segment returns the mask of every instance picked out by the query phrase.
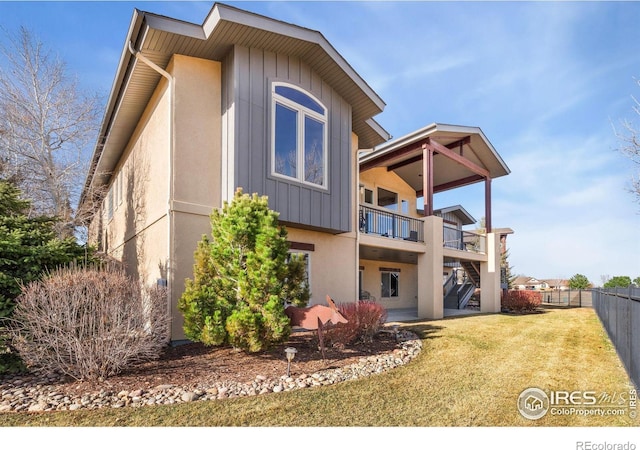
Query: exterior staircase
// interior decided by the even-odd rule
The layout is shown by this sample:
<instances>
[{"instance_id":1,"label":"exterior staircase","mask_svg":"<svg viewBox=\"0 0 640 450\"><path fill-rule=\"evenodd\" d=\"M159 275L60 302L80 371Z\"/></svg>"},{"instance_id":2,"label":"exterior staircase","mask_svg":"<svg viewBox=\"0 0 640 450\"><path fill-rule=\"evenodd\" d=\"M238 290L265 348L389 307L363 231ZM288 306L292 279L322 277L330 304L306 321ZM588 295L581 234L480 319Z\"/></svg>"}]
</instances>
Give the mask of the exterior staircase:
<instances>
[{"instance_id":1,"label":"exterior staircase","mask_svg":"<svg viewBox=\"0 0 640 450\"><path fill-rule=\"evenodd\" d=\"M475 289L480 287L480 269L479 264L469 261L462 261L461 264L467 276L465 280L461 283L454 280L453 276L446 280L444 284L444 309L464 309L475 291Z\"/></svg>"},{"instance_id":2,"label":"exterior staircase","mask_svg":"<svg viewBox=\"0 0 640 450\"><path fill-rule=\"evenodd\" d=\"M480 282L481 278L480 271L480 264L476 262L468 261L461 261L461 264L467 275L473 282L477 288L480 288Z\"/></svg>"},{"instance_id":3,"label":"exterior staircase","mask_svg":"<svg viewBox=\"0 0 640 450\"><path fill-rule=\"evenodd\" d=\"M475 286L472 282L468 281L462 284L459 284L446 295L444 299L444 309L464 309L475 291Z\"/></svg>"}]
</instances>

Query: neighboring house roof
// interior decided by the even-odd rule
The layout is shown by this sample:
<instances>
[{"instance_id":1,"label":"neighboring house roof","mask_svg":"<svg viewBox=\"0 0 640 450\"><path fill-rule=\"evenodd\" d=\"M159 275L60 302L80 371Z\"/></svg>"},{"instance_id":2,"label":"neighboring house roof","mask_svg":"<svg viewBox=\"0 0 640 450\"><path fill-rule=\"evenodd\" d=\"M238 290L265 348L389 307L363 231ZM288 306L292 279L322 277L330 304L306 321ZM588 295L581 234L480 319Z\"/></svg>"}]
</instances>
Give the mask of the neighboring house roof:
<instances>
[{"instance_id":1,"label":"neighboring house roof","mask_svg":"<svg viewBox=\"0 0 640 450\"><path fill-rule=\"evenodd\" d=\"M544 281L551 287L563 287L561 286L568 287L569 285L569 280L561 279L549 279L545 280L542 281Z\"/></svg>"},{"instance_id":2,"label":"neighboring house roof","mask_svg":"<svg viewBox=\"0 0 640 450\"><path fill-rule=\"evenodd\" d=\"M422 143L429 139L433 139L444 146L454 145L459 150L457 143L461 144L465 159L487 171L489 176L493 179L510 174L510 170L493 146L486 137L480 128L474 127L434 123L419 130L388 142L376 146L372 152L360 156L360 167L362 172L372 167L384 167L394 172L408 183L414 190L419 191L423 190L424 181L422 177ZM480 177L468 169L452 160L437 155L433 162L437 169L433 172L435 192L465 185L460 183L470 184L480 181Z\"/></svg>"},{"instance_id":3,"label":"neighboring house roof","mask_svg":"<svg viewBox=\"0 0 640 450\"><path fill-rule=\"evenodd\" d=\"M215 3L202 26L138 10L134 11L110 95L80 203L83 203L86 193L93 184L98 185L108 182L110 173L115 167L161 77L158 73L145 64L139 63L129 50L129 44L162 69L166 68L172 56L177 54L220 61L236 45L257 48L276 53L282 53L299 58L304 61L324 80L336 90L352 107L352 129L358 135L361 148L372 147L389 139L390 135L371 118L384 110L385 103L319 32L221 4Z\"/></svg>"},{"instance_id":4,"label":"neighboring house roof","mask_svg":"<svg viewBox=\"0 0 640 450\"><path fill-rule=\"evenodd\" d=\"M471 225L476 223L476 220L460 205L452 206L435 210L434 213L436 215L440 215L448 213L451 213L457 216L460 220L462 225Z\"/></svg>"},{"instance_id":5,"label":"neighboring house roof","mask_svg":"<svg viewBox=\"0 0 640 450\"><path fill-rule=\"evenodd\" d=\"M513 285L518 286L541 286L547 284L547 282L543 280L539 280L533 277L521 276L519 276L514 279L513 284Z\"/></svg>"}]
</instances>

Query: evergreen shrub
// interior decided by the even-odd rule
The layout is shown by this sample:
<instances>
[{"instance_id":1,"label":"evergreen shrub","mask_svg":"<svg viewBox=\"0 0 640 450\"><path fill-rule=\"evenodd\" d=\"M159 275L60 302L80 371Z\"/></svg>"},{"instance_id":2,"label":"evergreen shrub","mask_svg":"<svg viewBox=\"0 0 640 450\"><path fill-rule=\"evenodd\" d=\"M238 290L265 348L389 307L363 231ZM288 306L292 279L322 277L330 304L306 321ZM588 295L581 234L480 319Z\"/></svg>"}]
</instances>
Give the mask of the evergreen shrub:
<instances>
[{"instance_id":1,"label":"evergreen shrub","mask_svg":"<svg viewBox=\"0 0 640 450\"><path fill-rule=\"evenodd\" d=\"M10 346L6 327L13 314L17 298L20 294L22 286L39 279L48 271L73 263L81 264L93 258L92 249L79 245L73 238L59 239L56 234L55 228L58 218L43 216L34 217L30 216L31 202L21 198L21 191L11 182L0 179L0 374L24 370L24 366L15 350Z\"/></svg>"},{"instance_id":2,"label":"evergreen shrub","mask_svg":"<svg viewBox=\"0 0 640 450\"><path fill-rule=\"evenodd\" d=\"M278 224L278 214L269 209L267 197L245 194L239 188L231 202L225 202L221 210L214 210L211 216L211 237L203 236L196 249L193 278L186 280L186 289L179 301L179 308L184 316L184 332L189 339L213 346L228 345L251 352L261 351L288 338L291 330L290 322L284 311L285 303L305 307L310 297L304 258L289 253L286 228Z\"/></svg>"}]
</instances>

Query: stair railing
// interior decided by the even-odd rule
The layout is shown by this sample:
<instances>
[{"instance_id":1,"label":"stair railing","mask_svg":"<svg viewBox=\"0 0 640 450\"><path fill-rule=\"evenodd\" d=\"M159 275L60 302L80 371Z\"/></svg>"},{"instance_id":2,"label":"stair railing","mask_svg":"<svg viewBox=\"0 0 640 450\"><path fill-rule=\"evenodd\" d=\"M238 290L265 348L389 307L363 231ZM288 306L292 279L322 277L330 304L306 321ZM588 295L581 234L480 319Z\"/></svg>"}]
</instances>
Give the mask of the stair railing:
<instances>
[{"instance_id":1,"label":"stair railing","mask_svg":"<svg viewBox=\"0 0 640 450\"><path fill-rule=\"evenodd\" d=\"M457 283L457 275L456 271L452 271L451 275L450 275L444 283L443 286L444 297L445 297L453 290Z\"/></svg>"}]
</instances>

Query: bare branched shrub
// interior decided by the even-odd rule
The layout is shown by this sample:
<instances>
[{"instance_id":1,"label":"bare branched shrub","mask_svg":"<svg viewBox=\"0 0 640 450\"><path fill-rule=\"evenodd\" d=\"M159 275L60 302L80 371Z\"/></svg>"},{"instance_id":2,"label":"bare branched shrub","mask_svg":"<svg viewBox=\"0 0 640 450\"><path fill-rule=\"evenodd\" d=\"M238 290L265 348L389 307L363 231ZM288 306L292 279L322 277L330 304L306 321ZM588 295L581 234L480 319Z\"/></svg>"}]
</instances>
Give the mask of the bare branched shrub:
<instances>
[{"instance_id":1,"label":"bare branched shrub","mask_svg":"<svg viewBox=\"0 0 640 450\"><path fill-rule=\"evenodd\" d=\"M326 339L334 345L344 346L359 341L366 344L372 342L373 338L383 326L387 318L387 311L383 306L373 301L361 301L357 303L344 303L338 305L338 309L348 321L347 323L340 323L326 330Z\"/></svg>"},{"instance_id":2,"label":"bare branched shrub","mask_svg":"<svg viewBox=\"0 0 640 450\"><path fill-rule=\"evenodd\" d=\"M540 292L535 292L524 290L510 290L503 294L501 300L502 308L511 311L520 313L525 311L529 312L534 311L541 305L542 295Z\"/></svg>"},{"instance_id":3,"label":"bare branched shrub","mask_svg":"<svg viewBox=\"0 0 640 450\"><path fill-rule=\"evenodd\" d=\"M144 289L121 270L112 265L106 265L100 268L72 268L60 269L42 280L25 286L17 300L11 332L12 342L28 367L40 368L50 372L58 371L79 380L105 378L116 374L131 364L156 359L167 344L170 319L167 310L166 289L156 287L149 289Z\"/></svg>"}]
</instances>

